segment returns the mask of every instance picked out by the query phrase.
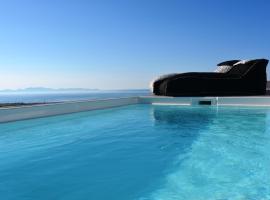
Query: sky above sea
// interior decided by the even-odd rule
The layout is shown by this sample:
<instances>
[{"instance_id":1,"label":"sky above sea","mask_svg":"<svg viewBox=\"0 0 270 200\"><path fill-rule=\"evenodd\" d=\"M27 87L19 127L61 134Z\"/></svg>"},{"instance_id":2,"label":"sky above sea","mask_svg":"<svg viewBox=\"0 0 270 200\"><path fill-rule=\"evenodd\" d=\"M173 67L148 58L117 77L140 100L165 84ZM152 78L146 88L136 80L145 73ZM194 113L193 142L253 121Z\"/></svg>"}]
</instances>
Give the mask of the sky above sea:
<instances>
[{"instance_id":1,"label":"sky above sea","mask_svg":"<svg viewBox=\"0 0 270 200\"><path fill-rule=\"evenodd\" d=\"M199 71L214 71L216 64L224 60L235 59L270 58L270 0L219 0L180 0L96 0L43 0L39 1L31 0L2 0L0 4L0 90L33 87L66 88L130 89L140 89L147 88L151 80L162 74L178 72Z\"/></svg>"}]
</instances>

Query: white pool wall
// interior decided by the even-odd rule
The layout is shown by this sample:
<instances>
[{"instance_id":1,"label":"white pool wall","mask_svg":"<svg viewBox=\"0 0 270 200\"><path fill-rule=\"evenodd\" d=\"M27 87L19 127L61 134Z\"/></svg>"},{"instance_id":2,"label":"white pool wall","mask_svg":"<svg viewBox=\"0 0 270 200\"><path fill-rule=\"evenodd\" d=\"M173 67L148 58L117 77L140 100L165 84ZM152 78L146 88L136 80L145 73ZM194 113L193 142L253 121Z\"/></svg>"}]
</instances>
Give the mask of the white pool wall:
<instances>
[{"instance_id":1,"label":"white pool wall","mask_svg":"<svg viewBox=\"0 0 270 200\"><path fill-rule=\"evenodd\" d=\"M265 96L251 96L249 97L219 97L218 100L218 105L223 106L266 106L266 107L270 106L270 95L269 97Z\"/></svg>"},{"instance_id":2,"label":"white pool wall","mask_svg":"<svg viewBox=\"0 0 270 200\"><path fill-rule=\"evenodd\" d=\"M190 105L191 103L192 98L190 97L164 97L146 96L144 97L139 97L139 103L146 104L157 104L164 105L169 104L186 105Z\"/></svg>"},{"instance_id":3,"label":"white pool wall","mask_svg":"<svg viewBox=\"0 0 270 200\"><path fill-rule=\"evenodd\" d=\"M138 102L138 97L128 97L130 98L125 98L109 99L101 100L81 101L67 102L51 104L37 105L27 106L8 108L0 108L0 122L8 122L35 118L52 116L66 114L93 110L110 108L122 106L126 105L137 104Z\"/></svg>"},{"instance_id":4,"label":"white pool wall","mask_svg":"<svg viewBox=\"0 0 270 200\"><path fill-rule=\"evenodd\" d=\"M200 100L201 101L211 101L211 105L214 106L270 106L270 96L254 96L234 97L162 97L150 96L148 97L139 97L139 103L153 104L162 105L199 105Z\"/></svg>"}]
</instances>

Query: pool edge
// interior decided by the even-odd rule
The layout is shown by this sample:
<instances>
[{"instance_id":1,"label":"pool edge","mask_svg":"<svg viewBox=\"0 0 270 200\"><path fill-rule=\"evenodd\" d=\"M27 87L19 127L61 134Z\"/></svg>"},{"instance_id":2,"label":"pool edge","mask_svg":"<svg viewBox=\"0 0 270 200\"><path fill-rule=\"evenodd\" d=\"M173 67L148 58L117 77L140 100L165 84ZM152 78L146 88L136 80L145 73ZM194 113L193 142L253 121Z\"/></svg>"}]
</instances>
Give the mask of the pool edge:
<instances>
[{"instance_id":1,"label":"pool edge","mask_svg":"<svg viewBox=\"0 0 270 200\"><path fill-rule=\"evenodd\" d=\"M67 114L86 111L111 108L135 104L140 104L167 105L183 105L181 106L199 105L203 102L211 106L259 106L270 107L270 96L255 96L233 97L173 97L151 96L138 96L136 97L131 97L115 98L95 100L74 101L54 103L35 105L18 107L4 108L0 108L0 123L10 122L14 121L30 119L44 117Z\"/></svg>"},{"instance_id":2,"label":"pool edge","mask_svg":"<svg viewBox=\"0 0 270 200\"><path fill-rule=\"evenodd\" d=\"M37 118L53 116L80 112L87 111L112 108L117 107L135 104L139 103L138 102L139 97L127 97L125 98L115 98L96 100L75 101L58 103L53 103L37 105L25 106L20 107L2 108L0 110L0 123L10 122L14 121L30 119Z\"/></svg>"}]
</instances>

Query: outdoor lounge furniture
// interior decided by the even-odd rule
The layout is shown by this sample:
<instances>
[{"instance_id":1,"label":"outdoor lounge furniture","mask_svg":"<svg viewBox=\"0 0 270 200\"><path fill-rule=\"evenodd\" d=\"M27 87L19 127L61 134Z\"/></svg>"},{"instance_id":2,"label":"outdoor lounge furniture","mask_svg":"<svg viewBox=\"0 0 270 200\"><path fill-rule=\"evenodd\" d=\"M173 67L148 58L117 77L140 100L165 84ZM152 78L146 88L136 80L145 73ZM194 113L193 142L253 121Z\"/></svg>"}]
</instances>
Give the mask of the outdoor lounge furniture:
<instances>
[{"instance_id":1,"label":"outdoor lounge furniture","mask_svg":"<svg viewBox=\"0 0 270 200\"><path fill-rule=\"evenodd\" d=\"M266 92L266 86L267 80L266 67L269 61L265 59L256 59L254 60L244 61L238 60L234 60L223 62L218 64L219 69L217 70L220 72L194 72L175 74L167 75L160 78L154 81L152 86L153 88L153 92L155 95L172 96L176 97L179 96L232 96L255 95L264 95Z\"/></svg>"}]
</instances>

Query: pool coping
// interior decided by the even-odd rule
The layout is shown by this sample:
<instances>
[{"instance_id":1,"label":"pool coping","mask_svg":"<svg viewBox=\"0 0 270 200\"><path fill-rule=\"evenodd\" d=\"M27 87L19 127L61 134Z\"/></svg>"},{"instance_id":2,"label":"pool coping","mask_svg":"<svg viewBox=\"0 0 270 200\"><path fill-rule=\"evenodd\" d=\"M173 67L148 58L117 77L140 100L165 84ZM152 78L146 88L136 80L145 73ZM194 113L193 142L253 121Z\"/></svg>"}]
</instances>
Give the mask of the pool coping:
<instances>
[{"instance_id":1,"label":"pool coping","mask_svg":"<svg viewBox=\"0 0 270 200\"><path fill-rule=\"evenodd\" d=\"M125 97L123 98L113 98L94 100L89 100L73 101L53 103L44 104L36 105L31 105L16 107L12 107L0 108L0 123L22 120L37 118L53 116L80 112L87 111L112 108L122 106L134 104L138 104L138 97Z\"/></svg>"},{"instance_id":2,"label":"pool coping","mask_svg":"<svg viewBox=\"0 0 270 200\"><path fill-rule=\"evenodd\" d=\"M208 101L210 106L270 106L270 96L244 96L212 97L175 97L153 96L145 96L143 97L139 97L139 103L145 103L163 105L199 105L203 101Z\"/></svg>"},{"instance_id":3,"label":"pool coping","mask_svg":"<svg viewBox=\"0 0 270 200\"><path fill-rule=\"evenodd\" d=\"M108 99L86 100L78 101L70 101L53 103L34 105L29 105L17 107L12 107L0 108L0 123L16 121L36 118L53 116L93 110L104 109L129 105L136 104L142 104L165 105L178 105L187 106L205 104L212 106L259 106L270 107L270 96L261 96L221 97L173 97L151 96L138 96L136 97L110 98Z\"/></svg>"}]
</instances>

